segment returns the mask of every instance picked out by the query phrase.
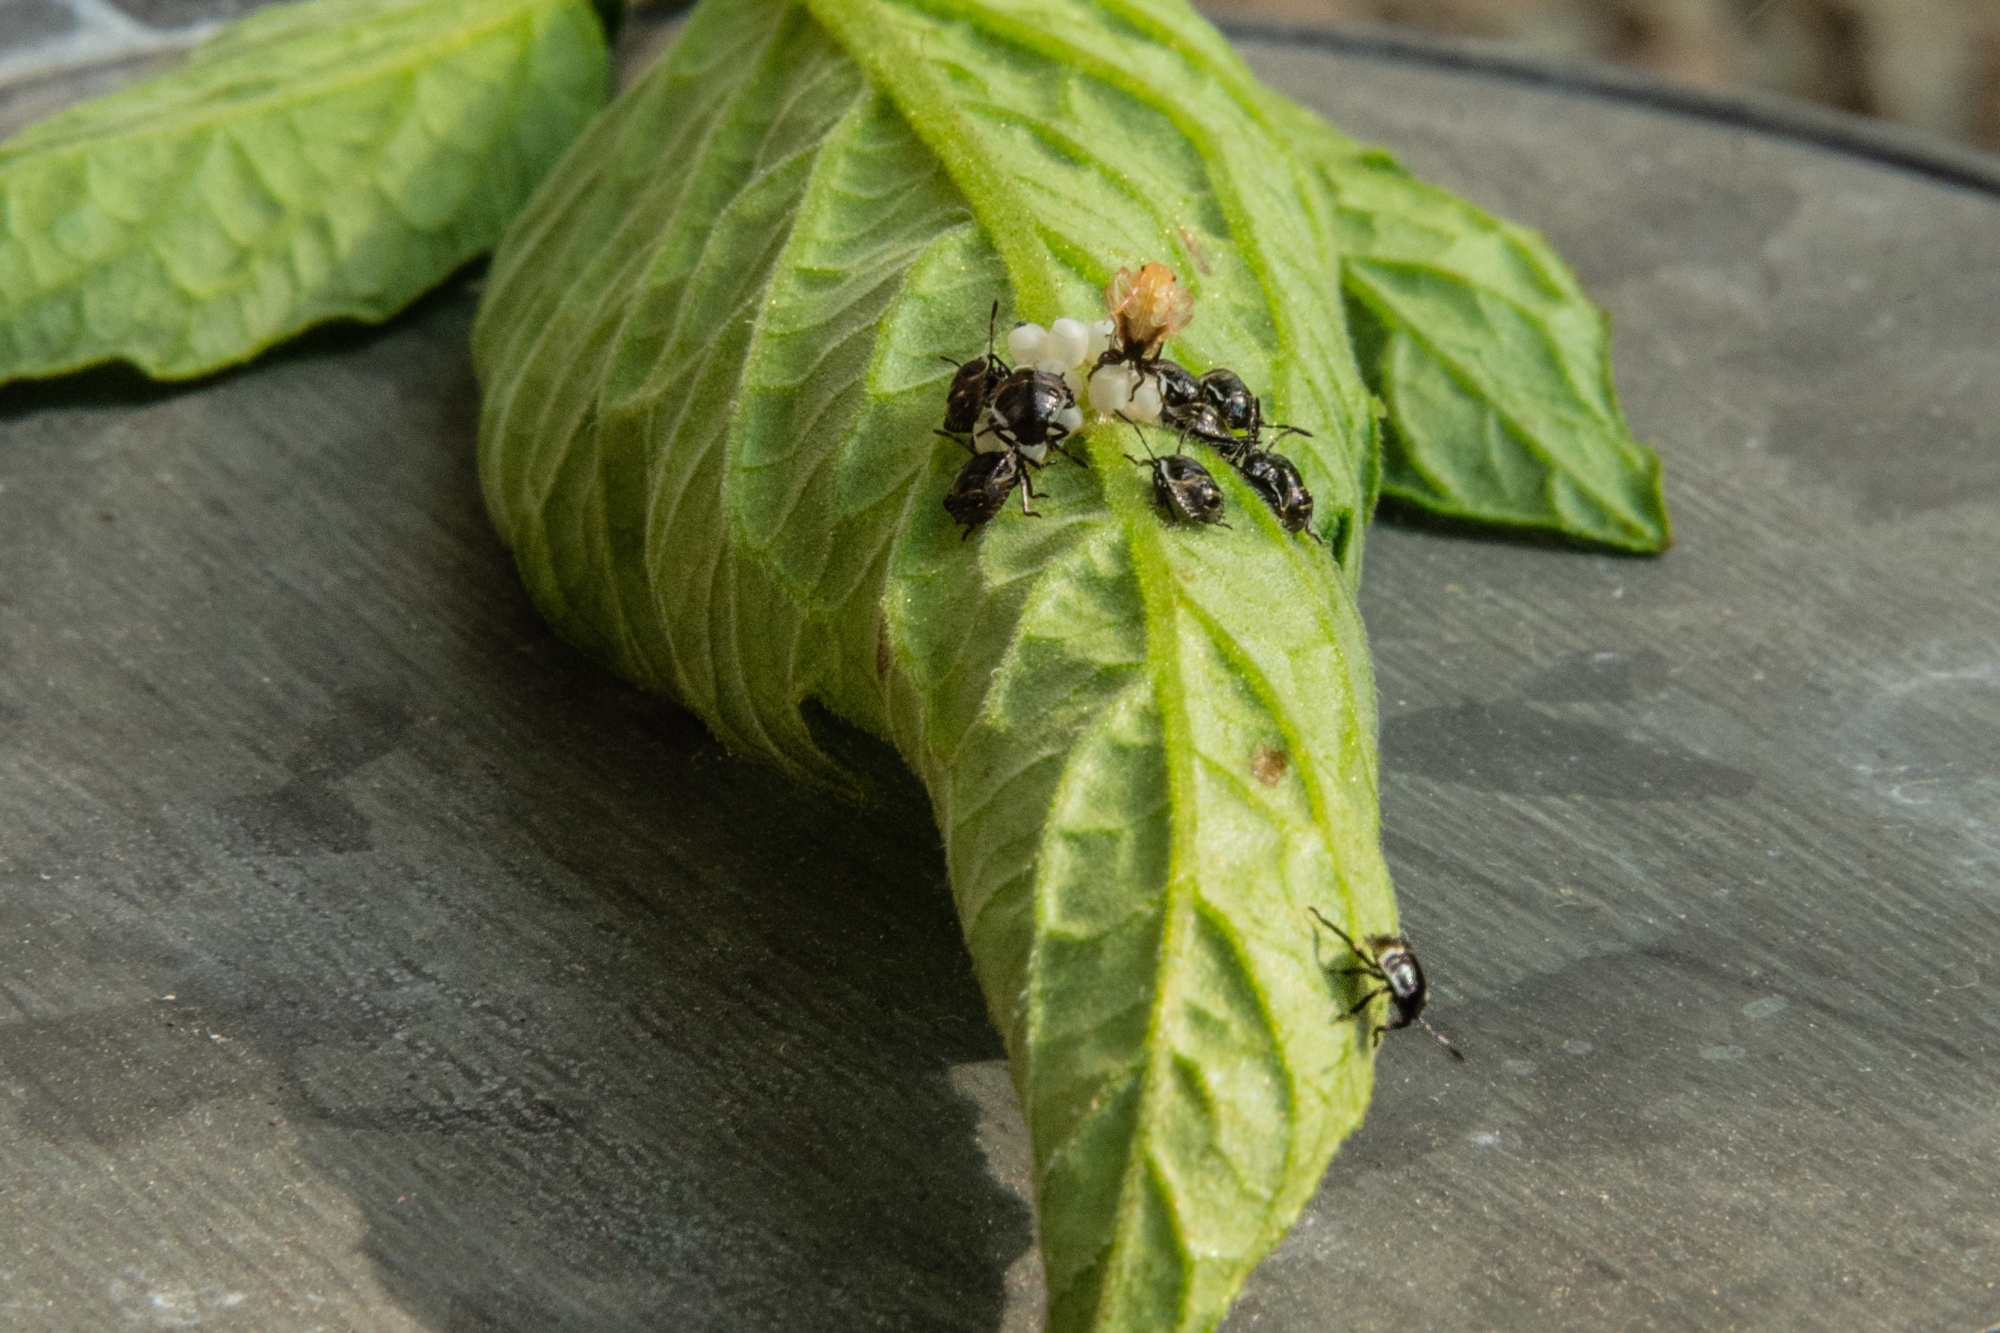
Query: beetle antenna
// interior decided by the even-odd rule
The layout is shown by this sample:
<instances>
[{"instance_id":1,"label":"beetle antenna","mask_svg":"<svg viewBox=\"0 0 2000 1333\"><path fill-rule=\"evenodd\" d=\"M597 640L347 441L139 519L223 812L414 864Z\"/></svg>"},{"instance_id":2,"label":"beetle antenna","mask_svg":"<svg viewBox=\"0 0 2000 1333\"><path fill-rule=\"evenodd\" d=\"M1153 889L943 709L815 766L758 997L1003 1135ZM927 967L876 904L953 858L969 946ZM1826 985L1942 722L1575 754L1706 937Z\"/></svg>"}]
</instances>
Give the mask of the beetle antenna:
<instances>
[{"instance_id":1,"label":"beetle antenna","mask_svg":"<svg viewBox=\"0 0 2000 1333\"><path fill-rule=\"evenodd\" d=\"M1352 937L1322 914L1317 908L1309 905L1307 910L1321 924L1338 936L1356 956L1364 959L1368 957L1361 950Z\"/></svg>"},{"instance_id":2,"label":"beetle antenna","mask_svg":"<svg viewBox=\"0 0 2000 1333\"><path fill-rule=\"evenodd\" d=\"M997 324L998 298L994 298L989 315L989 337L987 359L991 362L996 338Z\"/></svg>"},{"instance_id":3,"label":"beetle antenna","mask_svg":"<svg viewBox=\"0 0 2000 1333\"><path fill-rule=\"evenodd\" d=\"M1447 1038L1435 1029L1423 1018L1419 1017L1416 1022L1422 1027L1448 1050L1455 1061L1462 1063L1467 1059L1462 1052Z\"/></svg>"},{"instance_id":4,"label":"beetle antenna","mask_svg":"<svg viewBox=\"0 0 2000 1333\"><path fill-rule=\"evenodd\" d=\"M1128 416L1121 410L1118 415L1138 434L1140 441L1150 460L1157 462L1157 456L1153 452L1143 430L1138 423ZM1136 464L1140 462L1136 459L1131 459Z\"/></svg>"}]
</instances>

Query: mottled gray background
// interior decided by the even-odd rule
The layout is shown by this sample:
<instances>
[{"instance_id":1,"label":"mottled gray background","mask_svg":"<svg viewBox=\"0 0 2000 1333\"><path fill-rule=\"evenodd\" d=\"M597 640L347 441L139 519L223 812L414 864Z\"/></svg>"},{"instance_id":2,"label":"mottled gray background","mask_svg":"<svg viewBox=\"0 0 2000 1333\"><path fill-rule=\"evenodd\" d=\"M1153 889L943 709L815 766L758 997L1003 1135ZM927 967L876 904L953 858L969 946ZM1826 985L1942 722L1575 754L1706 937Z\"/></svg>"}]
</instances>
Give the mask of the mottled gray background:
<instances>
[{"instance_id":1,"label":"mottled gray background","mask_svg":"<svg viewBox=\"0 0 2000 1333\"><path fill-rule=\"evenodd\" d=\"M1020 1122L954 926L925 804L905 781L856 810L724 755L686 713L633 692L555 641L527 604L481 512L472 467L471 285L458 281L382 330L327 330L230 375L170 389L116 371L0 390L0 1272L0 1325L27 1330L1030 1330L1038 1299ZM1637 429L1663 452L1679 544L1660 561L1620 559L1377 525L1363 595L1383 688L1384 822L1407 925L1438 981L1434 1018L1471 1057L1458 1067L1421 1036L1390 1040L1372 1114L1229 1324L1240 1329L1964 1331L2000 1321L2000 643L2000 209L1991 195L1746 128L1431 62L1248 42L1260 71L1433 178L1547 231L1617 318L1620 385ZM101 66L0 89L0 123L126 75Z\"/></svg>"}]
</instances>

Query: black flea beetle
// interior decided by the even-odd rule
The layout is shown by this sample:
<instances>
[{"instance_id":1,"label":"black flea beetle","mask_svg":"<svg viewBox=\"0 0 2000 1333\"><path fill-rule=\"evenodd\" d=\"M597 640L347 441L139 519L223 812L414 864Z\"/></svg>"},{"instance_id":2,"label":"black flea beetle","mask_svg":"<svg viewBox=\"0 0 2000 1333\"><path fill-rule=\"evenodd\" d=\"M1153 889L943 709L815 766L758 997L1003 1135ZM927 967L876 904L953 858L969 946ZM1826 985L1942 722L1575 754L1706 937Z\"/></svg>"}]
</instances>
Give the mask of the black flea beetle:
<instances>
[{"instance_id":1,"label":"black flea beetle","mask_svg":"<svg viewBox=\"0 0 2000 1333\"><path fill-rule=\"evenodd\" d=\"M1202 374L1199 381L1201 394L1227 428L1238 434L1253 435L1261 424L1261 404L1235 372L1226 368L1218 367Z\"/></svg>"},{"instance_id":2,"label":"black flea beetle","mask_svg":"<svg viewBox=\"0 0 2000 1333\"><path fill-rule=\"evenodd\" d=\"M1224 497L1213 477L1201 463L1181 452L1156 457L1147 445L1148 457L1143 460L1126 454L1128 461L1151 470L1155 505L1179 521L1230 526L1223 521Z\"/></svg>"},{"instance_id":3,"label":"black flea beetle","mask_svg":"<svg viewBox=\"0 0 2000 1333\"><path fill-rule=\"evenodd\" d=\"M1009 373L1009 367L994 353L998 304L997 298L990 311L988 349L984 356L961 363L951 362L951 357L942 359L959 367L947 392L947 409L943 427L936 432L952 439L969 434L977 427L981 413L992 400Z\"/></svg>"},{"instance_id":4,"label":"black flea beetle","mask_svg":"<svg viewBox=\"0 0 2000 1333\"><path fill-rule=\"evenodd\" d=\"M1082 426L1083 417L1068 382L1061 376L1025 366L1011 372L997 389L979 422L973 445L980 452L1020 452L1030 464L1040 465L1050 447L1069 456L1061 442Z\"/></svg>"},{"instance_id":5,"label":"black flea beetle","mask_svg":"<svg viewBox=\"0 0 2000 1333\"><path fill-rule=\"evenodd\" d=\"M1171 413L1185 410L1201 402L1202 394L1200 383L1193 374L1171 359L1162 357L1143 363L1142 376L1152 378L1160 394L1163 420Z\"/></svg>"},{"instance_id":6,"label":"black flea beetle","mask_svg":"<svg viewBox=\"0 0 2000 1333\"><path fill-rule=\"evenodd\" d=\"M1005 505L1016 485L1022 488L1022 508L1025 515L1039 517L1029 506L1029 499L1035 496L1026 463L1018 451L1010 450L976 454L962 467L943 503L951 518L963 526L962 541L969 537L973 530L995 517Z\"/></svg>"},{"instance_id":7,"label":"black flea beetle","mask_svg":"<svg viewBox=\"0 0 2000 1333\"><path fill-rule=\"evenodd\" d=\"M1356 958L1361 966L1328 970L1335 975L1364 977L1382 983L1359 1000L1342 1015L1343 1019L1359 1013L1377 998L1387 994L1395 1012L1388 1022L1373 1031L1376 1045L1387 1031L1420 1025L1449 1051L1455 1060L1463 1062L1465 1057L1445 1036L1434 1029L1421 1017L1427 1001L1427 981L1414 953L1405 940L1393 935L1369 935L1366 949L1316 909L1308 908L1314 918L1341 939Z\"/></svg>"},{"instance_id":8,"label":"black flea beetle","mask_svg":"<svg viewBox=\"0 0 2000 1333\"><path fill-rule=\"evenodd\" d=\"M1310 437L1311 433L1299 427L1264 421L1261 402L1234 371L1219 367L1204 373L1199 380L1203 400L1229 434L1223 450L1255 450L1260 448L1263 432L1268 428L1280 435L1295 434Z\"/></svg>"},{"instance_id":9,"label":"black flea beetle","mask_svg":"<svg viewBox=\"0 0 2000 1333\"><path fill-rule=\"evenodd\" d=\"M1160 423L1176 431L1184 439L1191 437L1225 450L1233 443L1233 437L1215 409L1204 397L1200 381L1176 362L1162 358L1144 364L1141 374L1142 378L1150 378L1157 385L1161 401L1159 417Z\"/></svg>"},{"instance_id":10,"label":"black flea beetle","mask_svg":"<svg viewBox=\"0 0 2000 1333\"><path fill-rule=\"evenodd\" d=\"M1314 509L1314 499L1291 460L1272 451L1249 448L1239 452L1231 460L1241 476L1265 501L1287 532L1303 532L1315 541L1323 540L1309 527Z\"/></svg>"}]
</instances>

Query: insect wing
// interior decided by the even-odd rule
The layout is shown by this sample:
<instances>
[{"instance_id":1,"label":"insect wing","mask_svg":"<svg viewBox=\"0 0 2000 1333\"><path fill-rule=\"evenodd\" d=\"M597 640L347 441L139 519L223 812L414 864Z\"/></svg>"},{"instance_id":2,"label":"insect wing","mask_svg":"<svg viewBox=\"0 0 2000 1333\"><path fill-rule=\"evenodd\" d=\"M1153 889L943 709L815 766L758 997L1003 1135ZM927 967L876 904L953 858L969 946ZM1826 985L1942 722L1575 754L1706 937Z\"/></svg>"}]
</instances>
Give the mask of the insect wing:
<instances>
[{"instance_id":1,"label":"insect wing","mask_svg":"<svg viewBox=\"0 0 2000 1333\"><path fill-rule=\"evenodd\" d=\"M1391 1030L1409 1026L1419 1019L1427 1003L1427 981L1414 953L1403 941L1394 937L1374 937L1369 943L1377 950L1377 962L1387 980L1396 1015L1387 1025Z\"/></svg>"},{"instance_id":2,"label":"insect wing","mask_svg":"<svg viewBox=\"0 0 2000 1333\"><path fill-rule=\"evenodd\" d=\"M1314 501L1296 467L1287 457L1267 451L1251 450L1237 461L1239 473L1265 501L1287 531L1296 532L1306 529L1312 518Z\"/></svg>"},{"instance_id":3,"label":"insect wing","mask_svg":"<svg viewBox=\"0 0 2000 1333\"><path fill-rule=\"evenodd\" d=\"M1042 446L1059 441L1069 435L1068 416L1076 407L1074 396L1067 382L1060 376L1029 368L1022 368L1014 371L1001 386L993 401L992 414L1001 424L998 434L1016 446Z\"/></svg>"},{"instance_id":4,"label":"insect wing","mask_svg":"<svg viewBox=\"0 0 2000 1333\"><path fill-rule=\"evenodd\" d=\"M1222 519L1224 502L1220 488L1203 465L1186 455L1173 454L1158 460L1155 468L1156 498L1178 518L1184 521L1215 524Z\"/></svg>"},{"instance_id":5,"label":"insect wing","mask_svg":"<svg viewBox=\"0 0 2000 1333\"><path fill-rule=\"evenodd\" d=\"M1234 432L1254 435L1261 422L1260 405L1239 376L1229 369L1217 367L1201 375L1199 383L1202 394L1226 426Z\"/></svg>"},{"instance_id":6,"label":"insect wing","mask_svg":"<svg viewBox=\"0 0 2000 1333\"><path fill-rule=\"evenodd\" d=\"M992 519L1005 504L1013 489L1021 480L1021 462L1012 451L976 454L961 468L944 500L944 507L949 515L964 528L964 536Z\"/></svg>"},{"instance_id":7,"label":"insect wing","mask_svg":"<svg viewBox=\"0 0 2000 1333\"><path fill-rule=\"evenodd\" d=\"M988 403L1008 373L1006 367L997 358L988 356L961 364L948 390L946 415L943 430L956 434L966 434L975 428L981 411Z\"/></svg>"},{"instance_id":8,"label":"insect wing","mask_svg":"<svg viewBox=\"0 0 2000 1333\"><path fill-rule=\"evenodd\" d=\"M1164 415L1198 402L1202 395L1201 385L1191 373L1174 361L1162 358L1146 364L1142 375L1153 379L1158 386Z\"/></svg>"},{"instance_id":9,"label":"insect wing","mask_svg":"<svg viewBox=\"0 0 2000 1333\"><path fill-rule=\"evenodd\" d=\"M1124 358L1130 359L1154 354L1164 342L1186 327L1192 316L1193 294L1180 286L1173 270L1162 264L1148 262L1136 274L1122 267L1105 290L1106 306L1114 319Z\"/></svg>"}]
</instances>

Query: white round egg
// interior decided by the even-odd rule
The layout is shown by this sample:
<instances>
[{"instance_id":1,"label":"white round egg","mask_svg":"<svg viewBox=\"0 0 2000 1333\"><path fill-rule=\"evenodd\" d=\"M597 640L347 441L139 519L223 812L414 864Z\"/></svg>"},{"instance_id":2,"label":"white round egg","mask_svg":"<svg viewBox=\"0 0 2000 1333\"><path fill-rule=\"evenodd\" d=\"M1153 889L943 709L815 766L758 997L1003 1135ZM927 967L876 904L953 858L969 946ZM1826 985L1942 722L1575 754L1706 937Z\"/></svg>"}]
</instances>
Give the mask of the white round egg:
<instances>
[{"instance_id":1,"label":"white round egg","mask_svg":"<svg viewBox=\"0 0 2000 1333\"><path fill-rule=\"evenodd\" d=\"M1158 421L1162 406L1161 394L1156 380L1148 376L1131 391L1131 400L1124 414L1132 420L1148 424Z\"/></svg>"},{"instance_id":2,"label":"white round egg","mask_svg":"<svg viewBox=\"0 0 2000 1333\"><path fill-rule=\"evenodd\" d=\"M1043 359L1063 362L1064 368L1074 367L1085 360L1091 336L1086 326L1078 320L1064 317L1056 319L1049 328L1043 350Z\"/></svg>"},{"instance_id":3,"label":"white round egg","mask_svg":"<svg viewBox=\"0 0 2000 1333\"><path fill-rule=\"evenodd\" d=\"M1015 326L1007 335L1007 344L1014 365L1032 365L1044 359L1047 331L1037 324L1024 322Z\"/></svg>"},{"instance_id":4,"label":"white round egg","mask_svg":"<svg viewBox=\"0 0 2000 1333\"><path fill-rule=\"evenodd\" d=\"M1099 367L1089 378L1088 396L1091 407L1103 416L1112 417L1119 416L1130 403L1135 376L1130 366L1120 363Z\"/></svg>"}]
</instances>

